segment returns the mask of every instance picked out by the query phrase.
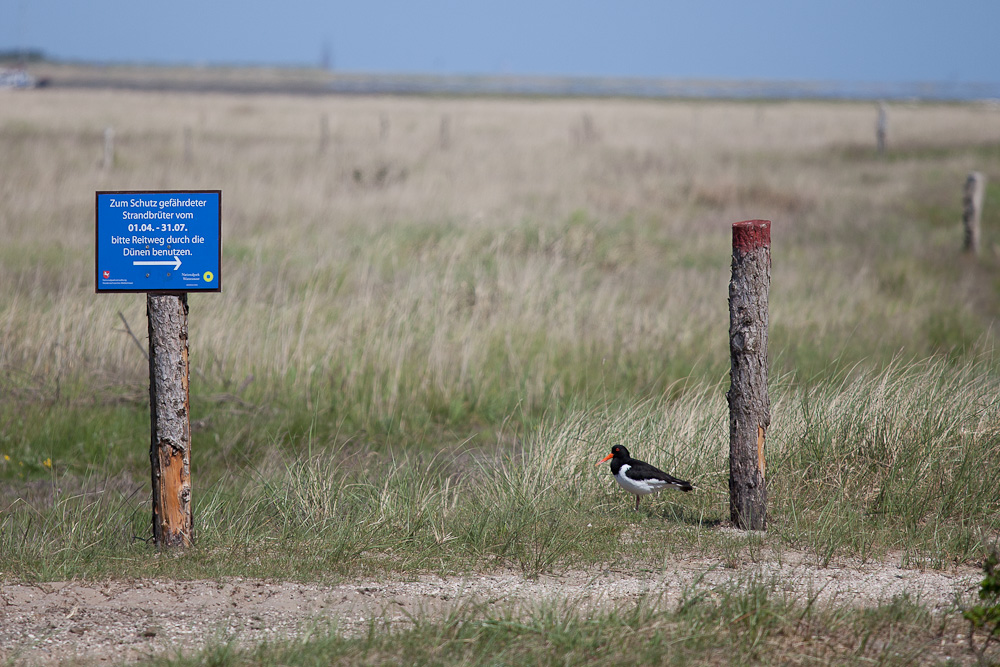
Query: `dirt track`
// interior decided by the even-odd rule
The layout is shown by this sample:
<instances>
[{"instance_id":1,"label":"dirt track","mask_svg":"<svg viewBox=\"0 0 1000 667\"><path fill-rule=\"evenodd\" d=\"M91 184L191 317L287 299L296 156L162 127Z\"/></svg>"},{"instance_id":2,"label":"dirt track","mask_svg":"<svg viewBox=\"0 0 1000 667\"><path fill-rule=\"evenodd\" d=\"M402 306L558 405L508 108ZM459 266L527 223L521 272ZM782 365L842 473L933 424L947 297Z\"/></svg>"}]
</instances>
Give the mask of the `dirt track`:
<instances>
[{"instance_id":1,"label":"dirt track","mask_svg":"<svg viewBox=\"0 0 1000 667\"><path fill-rule=\"evenodd\" d=\"M713 562L693 560L676 564L675 569L656 574L629 573L612 570L570 573L530 580L512 572L449 578L426 576L413 581L361 581L336 585L268 582L238 579L220 581L55 582L40 584L8 584L0 587L0 660L24 664L50 663L75 658L97 663L127 660L162 652L198 648L213 640L234 639L242 644L289 636L334 623L341 632L350 634L364 630L372 617L406 624L408 615L435 614L464 601L526 609L550 599L567 599L585 607L631 602L648 593L667 608L676 605L686 587L708 588L760 578L779 583L779 589L802 601L817 595L819 603L873 605L904 592L939 612L951 608L958 598L970 601L982 573L970 567L949 571L920 571L875 564L821 568L787 559L780 563L760 563L736 569L724 568Z\"/></svg>"}]
</instances>

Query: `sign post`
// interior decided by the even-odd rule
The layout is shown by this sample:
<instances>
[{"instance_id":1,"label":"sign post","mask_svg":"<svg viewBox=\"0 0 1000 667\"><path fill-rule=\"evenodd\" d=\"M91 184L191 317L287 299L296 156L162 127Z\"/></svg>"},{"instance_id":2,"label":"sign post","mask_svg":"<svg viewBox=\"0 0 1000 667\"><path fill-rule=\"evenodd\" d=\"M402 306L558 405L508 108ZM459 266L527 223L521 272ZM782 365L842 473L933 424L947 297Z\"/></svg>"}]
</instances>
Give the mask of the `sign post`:
<instances>
[{"instance_id":1,"label":"sign post","mask_svg":"<svg viewBox=\"0 0 1000 667\"><path fill-rule=\"evenodd\" d=\"M95 292L145 292L147 296L151 419L150 440L153 538L157 547L190 546L193 533L188 343L188 292L221 292L221 190L205 191L96 192Z\"/></svg>"}]
</instances>

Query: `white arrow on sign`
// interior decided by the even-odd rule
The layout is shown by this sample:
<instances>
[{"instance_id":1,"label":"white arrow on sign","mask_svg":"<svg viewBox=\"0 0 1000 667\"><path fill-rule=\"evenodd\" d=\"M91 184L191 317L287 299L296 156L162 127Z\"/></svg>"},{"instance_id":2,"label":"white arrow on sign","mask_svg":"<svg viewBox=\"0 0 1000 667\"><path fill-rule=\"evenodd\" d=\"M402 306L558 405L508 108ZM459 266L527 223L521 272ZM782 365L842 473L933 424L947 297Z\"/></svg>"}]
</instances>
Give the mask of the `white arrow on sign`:
<instances>
[{"instance_id":1,"label":"white arrow on sign","mask_svg":"<svg viewBox=\"0 0 1000 667\"><path fill-rule=\"evenodd\" d=\"M179 269L182 263L178 256L174 256L174 261L141 261L137 260L133 261L133 265L140 266L138 265L149 266L173 266L174 270Z\"/></svg>"}]
</instances>

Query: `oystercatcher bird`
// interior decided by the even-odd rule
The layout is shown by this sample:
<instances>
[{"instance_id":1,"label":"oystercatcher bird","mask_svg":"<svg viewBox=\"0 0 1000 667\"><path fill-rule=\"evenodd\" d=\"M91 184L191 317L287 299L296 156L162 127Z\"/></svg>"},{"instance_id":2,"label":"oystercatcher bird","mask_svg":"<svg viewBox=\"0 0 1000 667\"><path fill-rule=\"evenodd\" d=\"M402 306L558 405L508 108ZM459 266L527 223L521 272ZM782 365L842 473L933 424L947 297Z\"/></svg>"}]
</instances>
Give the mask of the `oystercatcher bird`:
<instances>
[{"instance_id":1,"label":"oystercatcher bird","mask_svg":"<svg viewBox=\"0 0 1000 667\"><path fill-rule=\"evenodd\" d=\"M634 509L638 510L640 498L644 495L658 492L667 487L672 486L682 491L687 492L693 489L691 483L676 478L645 462L632 458L626 448L620 445L616 445L611 448L611 453L595 465L595 467L611 459L610 469L617 483L623 488L636 497L636 505Z\"/></svg>"}]
</instances>

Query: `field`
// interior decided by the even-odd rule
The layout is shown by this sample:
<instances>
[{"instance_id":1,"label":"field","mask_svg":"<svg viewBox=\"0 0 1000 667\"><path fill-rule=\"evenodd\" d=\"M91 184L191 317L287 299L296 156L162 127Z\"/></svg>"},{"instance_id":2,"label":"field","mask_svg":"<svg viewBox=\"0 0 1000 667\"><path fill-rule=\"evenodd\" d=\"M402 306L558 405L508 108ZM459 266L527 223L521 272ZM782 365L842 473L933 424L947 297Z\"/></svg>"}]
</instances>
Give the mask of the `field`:
<instances>
[{"instance_id":1,"label":"field","mask_svg":"<svg viewBox=\"0 0 1000 667\"><path fill-rule=\"evenodd\" d=\"M625 579L651 582L649 590L593 600L558 594L452 596L451 606L413 592L403 620L374 604L362 629L330 610L288 640L219 631L185 651L167 650L147 659L168 664L519 663L935 662L989 660L960 613L974 601L984 559L1000 540L1000 331L1000 107L988 104L891 104L888 152L876 154L874 103L239 95L50 89L2 94L0 105L0 578L5 590L68 581L97 588L147 582L228 586L237 581L321 587L512 577L517 585L580 580L591 594ZM196 546L180 554L160 554L151 546L145 298L93 293L94 191L207 188L223 190L223 293L189 296ZM772 220L769 357L772 416L768 444L769 531L746 535L728 528L728 289L733 221ZM599 461L615 443L693 483L696 492L647 498L638 512ZM980 255L962 254L962 187L972 169L987 175ZM20 625L8 591L0 649L8 663L56 659ZM864 594L823 595L821 582L829 572L867 587ZM876 573L890 570L913 588L887 588ZM61 640L73 635L61 619L40 635ZM106 127L114 128L114 163L103 165ZM625 635L643 644L641 655L628 652Z\"/></svg>"}]
</instances>

